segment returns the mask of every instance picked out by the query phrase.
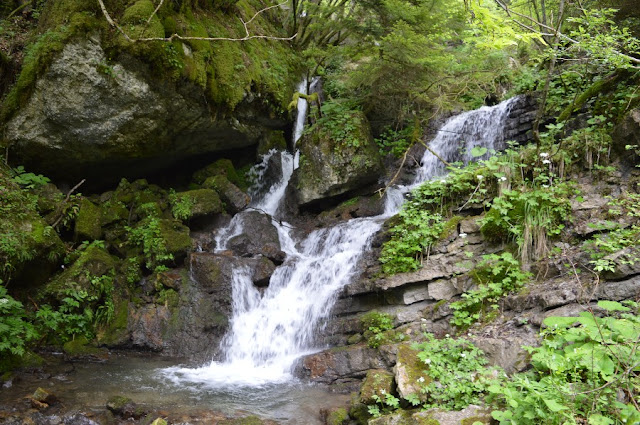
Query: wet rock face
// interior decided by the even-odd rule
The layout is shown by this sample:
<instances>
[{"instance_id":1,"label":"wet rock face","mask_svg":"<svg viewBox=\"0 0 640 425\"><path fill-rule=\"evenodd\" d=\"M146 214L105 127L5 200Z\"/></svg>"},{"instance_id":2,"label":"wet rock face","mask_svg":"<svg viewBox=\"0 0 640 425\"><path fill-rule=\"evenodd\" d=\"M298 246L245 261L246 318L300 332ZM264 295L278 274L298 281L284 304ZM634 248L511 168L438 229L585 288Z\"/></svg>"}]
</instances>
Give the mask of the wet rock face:
<instances>
[{"instance_id":1,"label":"wet rock face","mask_svg":"<svg viewBox=\"0 0 640 425\"><path fill-rule=\"evenodd\" d=\"M521 96L512 107L508 115L504 128L504 140L522 143L526 142L531 139L533 122L536 116L536 100L530 96Z\"/></svg>"},{"instance_id":2,"label":"wet rock face","mask_svg":"<svg viewBox=\"0 0 640 425\"><path fill-rule=\"evenodd\" d=\"M350 194L376 183L384 173L383 165L376 145L372 138L368 122L363 114L357 113L354 118L354 127L348 137L357 141L348 143L333 139L331 131L321 128L305 136L299 141L300 157L300 166L293 174L291 187L295 187L295 192L298 204L302 208L314 207L331 200L338 196Z\"/></svg>"},{"instance_id":3,"label":"wet rock face","mask_svg":"<svg viewBox=\"0 0 640 425\"><path fill-rule=\"evenodd\" d=\"M149 173L171 164L178 160L206 153L241 148L256 144L268 126L281 127L285 123L277 119L255 121L256 116L271 116L264 108L250 102L251 96L237 107L231 116L220 110L212 112L201 89L189 83L178 85L165 81L158 81L143 63L131 58L120 58L119 62L109 61L98 40L90 39L68 44L37 83L29 103L8 123L6 137L12 147L15 160L52 177L77 178L101 178L103 174Z\"/></svg>"},{"instance_id":4,"label":"wet rock face","mask_svg":"<svg viewBox=\"0 0 640 425\"><path fill-rule=\"evenodd\" d=\"M251 211L242 215L243 227L243 231L229 240L227 246L236 256L249 257L259 255L263 255L278 264L284 259L284 254L282 253L277 229L271 222L270 216L258 211Z\"/></svg>"},{"instance_id":5,"label":"wet rock face","mask_svg":"<svg viewBox=\"0 0 640 425\"><path fill-rule=\"evenodd\" d=\"M640 109L634 109L628 113L614 130L612 135L613 139L612 149L622 160L630 164L636 164L640 161L640 157L632 150L627 150L626 145L640 145Z\"/></svg>"}]
</instances>

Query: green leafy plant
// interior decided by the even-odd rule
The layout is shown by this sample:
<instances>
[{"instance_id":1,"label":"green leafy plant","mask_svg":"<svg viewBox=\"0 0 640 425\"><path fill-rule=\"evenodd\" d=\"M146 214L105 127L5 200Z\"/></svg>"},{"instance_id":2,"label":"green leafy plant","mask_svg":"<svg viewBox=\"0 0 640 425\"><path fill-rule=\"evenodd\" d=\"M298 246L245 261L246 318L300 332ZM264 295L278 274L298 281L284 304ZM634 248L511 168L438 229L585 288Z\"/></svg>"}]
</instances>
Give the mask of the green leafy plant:
<instances>
[{"instance_id":1,"label":"green leafy plant","mask_svg":"<svg viewBox=\"0 0 640 425\"><path fill-rule=\"evenodd\" d=\"M413 127L408 127L401 130L396 130L390 127L389 127L374 141L379 145L381 155L391 154L395 157L401 157L413 143L412 140Z\"/></svg>"},{"instance_id":2,"label":"green leafy plant","mask_svg":"<svg viewBox=\"0 0 640 425\"><path fill-rule=\"evenodd\" d=\"M52 306L48 304L42 305L36 313L36 324L43 334L53 335L56 340L63 343L73 339L77 336L83 336L90 340L93 336L93 331L94 313L89 304L96 300L96 296L92 296L85 290L71 287L63 291L64 296L57 307Z\"/></svg>"},{"instance_id":3,"label":"green leafy plant","mask_svg":"<svg viewBox=\"0 0 640 425\"><path fill-rule=\"evenodd\" d=\"M22 303L10 296L0 280L0 353L3 357L9 353L20 356L24 354L26 348L29 341L33 340L39 336L33 325L27 320L27 316Z\"/></svg>"},{"instance_id":4,"label":"green leafy plant","mask_svg":"<svg viewBox=\"0 0 640 425\"><path fill-rule=\"evenodd\" d=\"M511 292L522 288L531 277L530 273L521 271L520 262L510 253L506 252L501 254L492 254L483 256L483 260L469 273L479 287L462 294L462 300L451 303L451 307L453 311L453 317L450 322L460 328L467 328L479 320L490 320L499 309L499 299Z\"/></svg>"},{"instance_id":5,"label":"green leafy plant","mask_svg":"<svg viewBox=\"0 0 640 425\"><path fill-rule=\"evenodd\" d=\"M172 213L175 218L183 221L189 219L191 216L193 207L195 204L195 200L187 196L178 196L172 188L169 193L169 200L171 204L172 208Z\"/></svg>"},{"instance_id":6,"label":"green leafy plant","mask_svg":"<svg viewBox=\"0 0 640 425\"><path fill-rule=\"evenodd\" d=\"M155 210L155 204L151 203L141 205L142 210L146 212L148 216L135 227L126 226L128 234L128 243L132 246L141 248L147 269L155 272L159 272L166 269L165 262L173 260L173 255L168 252L166 242L162 236L160 224L160 220Z\"/></svg>"},{"instance_id":7,"label":"green leafy plant","mask_svg":"<svg viewBox=\"0 0 640 425\"><path fill-rule=\"evenodd\" d=\"M531 355L532 371L514 375L509 382L489 387L494 401L502 405L502 410L493 411L493 417L502 424L577 424L606 425L640 423L640 413L631 400L636 400L640 392L640 354L638 336L640 332L640 318L637 314L638 303L632 302L621 303L601 300L597 305L608 313L605 317L598 317L592 312L583 312L577 317L550 317L544 320L545 329L541 333L543 339L541 347L526 347Z\"/></svg>"},{"instance_id":8,"label":"green leafy plant","mask_svg":"<svg viewBox=\"0 0 640 425\"><path fill-rule=\"evenodd\" d=\"M390 315L374 311L370 311L361 318L361 323L365 331L364 335L367 339L368 345L372 348L377 348L387 340L387 333L393 329L393 319Z\"/></svg>"},{"instance_id":9,"label":"green leafy plant","mask_svg":"<svg viewBox=\"0 0 640 425\"><path fill-rule=\"evenodd\" d=\"M440 239L445 226L441 215L432 213L427 210L416 208L411 204L407 204L398 215L399 223L390 229L391 239L383 245L382 251L379 260L382 264L383 273L390 274L415 270L421 266L425 255L433 244Z\"/></svg>"},{"instance_id":10,"label":"green leafy plant","mask_svg":"<svg viewBox=\"0 0 640 425\"><path fill-rule=\"evenodd\" d=\"M50 179L40 174L36 175L36 174L30 172L26 172L23 166L18 166L12 170L13 172L13 181L23 187L27 189L33 189L50 183Z\"/></svg>"},{"instance_id":11,"label":"green leafy plant","mask_svg":"<svg viewBox=\"0 0 640 425\"><path fill-rule=\"evenodd\" d=\"M540 258L548 253L548 238L559 236L564 228L564 222L569 219L571 210L569 199L573 191L571 184L562 182L551 186L546 184L529 189L505 190L500 197L493 200L490 210L481 221L481 230L484 236L493 241L508 240L516 241L521 257L525 262L533 256ZM538 177L544 181L549 177L543 174Z\"/></svg>"},{"instance_id":12,"label":"green leafy plant","mask_svg":"<svg viewBox=\"0 0 640 425\"><path fill-rule=\"evenodd\" d=\"M419 378L420 391L426 396L426 400L422 404L422 408L440 408L450 410L460 410L471 404L476 404L480 403L489 386L494 382L495 378L492 370L485 367L487 363L483 352L464 338L452 338L448 336L442 339L436 339L432 334L426 333L424 342L416 344L412 347L419 350L418 357L426 368L424 374L428 379Z\"/></svg>"},{"instance_id":13,"label":"green leafy plant","mask_svg":"<svg viewBox=\"0 0 640 425\"><path fill-rule=\"evenodd\" d=\"M316 123L304 132L310 134L320 129L325 132L334 140L341 145L358 148L363 142L359 137L358 129L361 125L359 115L351 102L327 101L321 105L321 117L315 122Z\"/></svg>"},{"instance_id":14,"label":"green leafy plant","mask_svg":"<svg viewBox=\"0 0 640 425\"><path fill-rule=\"evenodd\" d=\"M370 405L367 406L368 412L371 415L375 418L382 416L383 414L387 414L392 412L400 408L400 400L392 394L386 393L382 397L377 394L373 394L372 397L376 404Z\"/></svg>"}]
</instances>

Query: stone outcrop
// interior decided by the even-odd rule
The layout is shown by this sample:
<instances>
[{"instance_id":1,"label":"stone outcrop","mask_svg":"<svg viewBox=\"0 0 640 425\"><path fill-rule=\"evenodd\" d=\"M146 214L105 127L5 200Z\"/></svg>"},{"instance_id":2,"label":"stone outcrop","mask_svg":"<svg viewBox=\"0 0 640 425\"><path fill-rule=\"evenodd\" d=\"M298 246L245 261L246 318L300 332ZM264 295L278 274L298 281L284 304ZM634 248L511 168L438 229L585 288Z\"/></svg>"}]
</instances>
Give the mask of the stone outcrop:
<instances>
[{"instance_id":1,"label":"stone outcrop","mask_svg":"<svg viewBox=\"0 0 640 425\"><path fill-rule=\"evenodd\" d=\"M272 223L270 216L258 211L250 211L239 217L242 223L242 232L230 238L227 244L227 248L233 252L236 256L246 257L262 255L270 259L280 265L284 259L285 254L281 251L281 247L277 229Z\"/></svg>"},{"instance_id":2,"label":"stone outcrop","mask_svg":"<svg viewBox=\"0 0 640 425\"><path fill-rule=\"evenodd\" d=\"M359 112L353 112L353 127L346 136L349 140L336 140L330 129L321 126L314 131L302 137L298 144L300 151L300 166L294 173L290 187L295 188L295 194L299 207L306 208L324 202L330 201L339 196L347 196L377 182L384 173L383 166L377 147L372 137L368 122L363 114Z\"/></svg>"},{"instance_id":3,"label":"stone outcrop","mask_svg":"<svg viewBox=\"0 0 640 425\"><path fill-rule=\"evenodd\" d=\"M215 110L207 103L202 88L188 82L176 83L157 79L147 65L132 57L121 57L117 62L109 59L96 36L68 44L36 83L30 100L8 123L5 135L11 146L14 159L30 168L67 181L89 177L95 181L113 175L142 175L161 169L181 159L218 151L242 148L257 144L265 132L285 126L285 121L274 117L262 103L256 96L248 96L231 113L223 109Z\"/></svg>"},{"instance_id":4,"label":"stone outcrop","mask_svg":"<svg viewBox=\"0 0 640 425\"><path fill-rule=\"evenodd\" d=\"M414 272L381 277L376 250L362 260L363 273L360 279L345 287L334 307L334 317L326 328L326 338L346 352L358 346L363 332L362 318L366 312L373 310L393 316L395 330L418 339L421 332L431 332L438 336L457 332L450 322L452 315L451 302L459 300L462 293L474 288L475 284L469 273L485 255L502 251L504 247L485 240L480 231L479 216L463 218L454 231L433 247L422 268ZM584 311L604 312L596 306L598 300L620 301L637 298L640 294L639 254L635 247L625 248L604 257L615 265L615 271L604 271L600 277L591 273L567 273L567 265L584 270L593 269L592 258L578 247L557 241L555 251L564 253L551 260L539 262L532 271L538 275L537 283L528 285L525 291L508 295L500 299L497 316L491 324L472 329L467 338L485 352L490 364L500 366L508 373L522 371L529 363L529 354L521 347L538 345L538 332L544 320L551 316L575 316ZM595 226L588 224L606 222L611 205L599 192L607 191L607 187L594 188L582 185L581 200L572 204L573 214L576 218L567 229L568 233L592 238ZM395 381L400 395L411 391L408 385L416 379L406 378L406 369L399 357L399 349L392 346L380 346L380 354L387 364L395 365ZM625 228L638 224L634 215L621 214L608 222L612 227ZM341 382L334 367L326 369L327 376L317 367L315 379L322 382ZM334 359L333 351L312 355L317 359L323 358ZM355 376L351 370L344 376Z\"/></svg>"},{"instance_id":5,"label":"stone outcrop","mask_svg":"<svg viewBox=\"0 0 640 425\"><path fill-rule=\"evenodd\" d=\"M628 150L626 146L631 145L640 146L640 109L634 109L628 113L616 127L612 135L613 139L612 150L626 163L632 165L638 164L640 162L640 158L638 155L638 147L634 150Z\"/></svg>"}]
</instances>

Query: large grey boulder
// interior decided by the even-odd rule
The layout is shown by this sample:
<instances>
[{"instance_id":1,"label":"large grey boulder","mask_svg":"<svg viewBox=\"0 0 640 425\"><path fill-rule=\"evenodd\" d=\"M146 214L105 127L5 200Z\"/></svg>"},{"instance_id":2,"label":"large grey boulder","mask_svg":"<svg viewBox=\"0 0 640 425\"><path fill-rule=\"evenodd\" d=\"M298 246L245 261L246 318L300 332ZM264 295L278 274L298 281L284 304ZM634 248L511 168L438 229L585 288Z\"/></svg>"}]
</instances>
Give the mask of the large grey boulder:
<instances>
[{"instance_id":1,"label":"large grey boulder","mask_svg":"<svg viewBox=\"0 0 640 425\"><path fill-rule=\"evenodd\" d=\"M377 147L371 135L369 125L363 113L353 112L353 119L354 127L348 134L349 142L342 140L335 140L330 130L318 125L316 129L303 137L299 142L300 156L300 166L294 173L292 180L299 206L307 207L338 196L353 193L358 190L376 183L384 173L383 166Z\"/></svg>"},{"instance_id":2,"label":"large grey boulder","mask_svg":"<svg viewBox=\"0 0 640 425\"><path fill-rule=\"evenodd\" d=\"M278 232L275 226L272 224L270 216L258 211L250 211L242 214L238 219L242 221L242 232L229 239L227 246L235 255L248 257L249 256L263 255L277 263L280 264L284 258L284 254L281 249Z\"/></svg>"},{"instance_id":3,"label":"large grey boulder","mask_svg":"<svg viewBox=\"0 0 640 425\"><path fill-rule=\"evenodd\" d=\"M241 148L256 144L268 126L278 127L284 125L284 120L259 118L272 116L250 95L231 112L206 102L202 88L187 82L176 83L158 78L146 65L134 58L122 55L117 61L109 60L99 41L91 38L67 44L45 73L37 82L29 101L8 123L5 135L12 148L14 160L55 177L71 178L99 176L106 173L146 173L160 169L181 159L212 152Z\"/></svg>"}]
</instances>

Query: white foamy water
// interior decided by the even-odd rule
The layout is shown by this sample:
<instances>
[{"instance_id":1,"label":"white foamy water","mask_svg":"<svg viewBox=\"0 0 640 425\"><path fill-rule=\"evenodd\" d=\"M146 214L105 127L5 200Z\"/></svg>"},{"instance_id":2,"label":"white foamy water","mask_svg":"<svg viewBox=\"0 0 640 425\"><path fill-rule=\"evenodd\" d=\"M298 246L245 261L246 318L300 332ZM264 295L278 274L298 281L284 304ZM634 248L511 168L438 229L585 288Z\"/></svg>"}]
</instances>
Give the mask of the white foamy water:
<instances>
[{"instance_id":1,"label":"white foamy water","mask_svg":"<svg viewBox=\"0 0 640 425\"><path fill-rule=\"evenodd\" d=\"M166 368L163 375L178 383L199 383L214 387L237 385L255 386L292 380L292 367L296 359L318 349L315 338L329 316L337 295L358 273L356 265L385 219L396 213L404 201L404 195L408 190L429 179L445 173L445 166L427 149L422 160L422 164L411 186L388 188L384 215L376 217L353 219L331 228L316 230L300 241L296 241L288 224L272 220L278 231L282 248L287 254L287 260L273 273L268 287L262 293L252 284L249 270L240 266L233 272L233 312L230 328L221 345L224 356L223 361L214 361L200 368ZM446 122L429 146L447 161L471 161L470 152L474 146L483 146L490 150L500 147L503 124L514 100L454 116ZM281 155L283 169L280 179L260 198L251 205L271 215L276 215L295 164L291 154L271 152L267 155ZM217 236L218 246L224 248L228 239L242 232L242 213L238 213L228 227L219 231ZM267 157L263 162L262 175L266 172ZM303 125L304 117L299 123Z\"/></svg>"}]
</instances>

